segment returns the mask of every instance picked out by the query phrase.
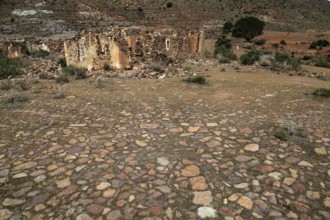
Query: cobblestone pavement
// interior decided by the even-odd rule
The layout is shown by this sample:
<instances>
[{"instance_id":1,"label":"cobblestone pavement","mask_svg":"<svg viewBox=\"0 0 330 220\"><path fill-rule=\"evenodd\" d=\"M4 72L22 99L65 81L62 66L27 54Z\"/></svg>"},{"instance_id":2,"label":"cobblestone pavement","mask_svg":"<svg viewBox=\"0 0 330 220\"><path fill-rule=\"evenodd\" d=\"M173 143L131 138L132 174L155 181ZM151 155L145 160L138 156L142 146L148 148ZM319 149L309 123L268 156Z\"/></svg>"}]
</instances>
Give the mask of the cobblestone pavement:
<instances>
[{"instance_id":1,"label":"cobblestone pavement","mask_svg":"<svg viewBox=\"0 0 330 220\"><path fill-rule=\"evenodd\" d=\"M185 85L180 79L162 80L132 80L110 79L103 88L97 89L87 80L71 83L60 87L67 95L67 99L53 99L49 89L37 94L29 93L30 101L17 107L0 109L0 219L75 219L79 220L96 219L196 219L207 218L232 220L251 219L330 219L329 166L330 127L330 100L305 95L321 83L329 86L328 82L283 76L236 73L229 75L222 74L209 77L210 84L206 86Z\"/></svg>"}]
</instances>

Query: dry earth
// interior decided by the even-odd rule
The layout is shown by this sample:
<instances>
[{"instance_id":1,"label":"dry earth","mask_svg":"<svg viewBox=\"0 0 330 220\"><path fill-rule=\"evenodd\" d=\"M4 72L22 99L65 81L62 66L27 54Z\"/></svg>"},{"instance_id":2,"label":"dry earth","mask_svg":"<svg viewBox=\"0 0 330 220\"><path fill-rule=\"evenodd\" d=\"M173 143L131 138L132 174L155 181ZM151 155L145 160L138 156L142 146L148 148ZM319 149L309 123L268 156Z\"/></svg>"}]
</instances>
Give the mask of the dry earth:
<instances>
[{"instance_id":1,"label":"dry earth","mask_svg":"<svg viewBox=\"0 0 330 220\"><path fill-rule=\"evenodd\" d=\"M309 95L317 88L324 87L330 88L330 82L304 77L291 77L249 67L242 67L238 72L228 65L225 72L219 71L224 67L210 67L192 66L193 71L207 74L209 83L204 86L186 84L180 79L149 80L113 79L103 80L101 88L95 88L96 81L92 79L79 81L59 86L52 81L42 80L32 83L30 90L17 92L30 98L28 102L11 105L4 104L3 100L7 92L1 91L0 128L0 219L199 219L198 213L218 219L330 219L330 197L329 190L330 104L329 99ZM284 127L292 131L288 141L281 141L273 135ZM66 99L53 99L53 87L58 87L66 95ZM212 207L207 210L200 207Z\"/></svg>"}]
</instances>

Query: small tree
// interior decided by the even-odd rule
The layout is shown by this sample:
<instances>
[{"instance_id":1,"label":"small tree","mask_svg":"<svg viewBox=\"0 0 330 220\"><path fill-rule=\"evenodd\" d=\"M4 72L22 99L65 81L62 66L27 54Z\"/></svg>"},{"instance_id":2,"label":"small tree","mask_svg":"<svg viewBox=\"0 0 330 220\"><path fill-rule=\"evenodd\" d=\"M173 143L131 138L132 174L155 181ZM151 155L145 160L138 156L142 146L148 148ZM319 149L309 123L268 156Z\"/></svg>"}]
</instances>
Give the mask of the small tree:
<instances>
[{"instance_id":1,"label":"small tree","mask_svg":"<svg viewBox=\"0 0 330 220\"><path fill-rule=\"evenodd\" d=\"M223 34L227 34L231 33L234 26L231 22L225 22L223 26Z\"/></svg>"},{"instance_id":2,"label":"small tree","mask_svg":"<svg viewBox=\"0 0 330 220\"><path fill-rule=\"evenodd\" d=\"M265 23L257 18L253 17L247 17L239 19L237 22L236 22L232 31L232 35L235 37L242 37L249 41L256 36L261 35L263 31L265 24Z\"/></svg>"}]
</instances>

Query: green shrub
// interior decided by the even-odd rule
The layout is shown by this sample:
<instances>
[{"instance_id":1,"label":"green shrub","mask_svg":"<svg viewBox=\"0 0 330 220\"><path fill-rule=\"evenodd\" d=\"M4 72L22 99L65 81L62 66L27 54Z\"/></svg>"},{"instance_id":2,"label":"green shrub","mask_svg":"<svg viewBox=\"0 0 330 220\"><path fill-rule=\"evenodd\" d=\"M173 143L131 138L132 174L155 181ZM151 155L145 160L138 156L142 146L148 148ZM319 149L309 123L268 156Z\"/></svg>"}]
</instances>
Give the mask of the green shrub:
<instances>
[{"instance_id":1,"label":"green shrub","mask_svg":"<svg viewBox=\"0 0 330 220\"><path fill-rule=\"evenodd\" d=\"M280 128L276 130L274 136L276 138L282 141L288 141L289 137L289 134L288 129L284 128Z\"/></svg>"},{"instance_id":2,"label":"green shrub","mask_svg":"<svg viewBox=\"0 0 330 220\"><path fill-rule=\"evenodd\" d=\"M330 89L322 88L315 90L313 93L314 96L318 96L323 97L330 98Z\"/></svg>"},{"instance_id":3,"label":"green shrub","mask_svg":"<svg viewBox=\"0 0 330 220\"><path fill-rule=\"evenodd\" d=\"M66 98L66 95L62 92L61 92L60 88L56 87L55 88L53 91L53 98L56 99L62 99Z\"/></svg>"},{"instance_id":4,"label":"green shrub","mask_svg":"<svg viewBox=\"0 0 330 220\"><path fill-rule=\"evenodd\" d=\"M167 2L166 5L167 8L172 8L173 7L173 3L171 2Z\"/></svg>"},{"instance_id":5,"label":"green shrub","mask_svg":"<svg viewBox=\"0 0 330 220\"><path fill-rule=\"evenodd\" d=\"M319 48L326 47L330 45L329 41L328 41L324 39L318 39L320 40L313 41L310 46L310 49L317 49L319 46Z\"/></svg>"},{"instance_id":6,"label":"green shrub","mask_svg":"<svg viewBox=\"0 0 330 220\"><path fill-rule=\"evenodd\" d=\"M162 72L163 70L162 65L158 63L152 63L154 64L150 64L147 68L153 71L158 72Z\"/></svg>"},{"instance_id":7,"label":"green shrub","mask_svg":"<svg viewBox=\"0 0 330 220\"><path fill-rule=\"evenodd\" d=\"M9 80L5 80L7 81L2 81L0 84L0 90L6 90L7 91L11 89L12 87L11 81Z\"/></svg>"},{"instance_id":8,"label":"green shrub","mask_svg":"<svg viewBox=\"0 0 330 220\"><path fill-rule=\"evenodd\" d=\"M253 43L260 46L260 45L264 45L266 42L266 40L264 39L257 39L259 40L254 40Z\"/></svg>"},{"instance_id":9,"label":"green shrub","mask_svg":"<svg viewBox=\"0 0 330 220\"><path fill-rule=\"evenodd\" d=\"M255 63L257 61L259 61L260 57L260 53L256 50L250 50L252 51L248 51L247 53L240 56L240 60L241 64L246 65L251 65Z\"/></svg>"},{"instance_id":10,"label":"green shrub","mask_svg":"<svg viewBox=\"0 0 330 220\"><path fill-rule=\"evenodd\" d=\"M20 90L24 91L29 89L29 87L28 83L24 80L21 80L17 82L17 84Z\"/></svg>"},{"instance_id":11,"label":"green shrub","mask_svg":"<svg viewBox=\"0 0 330 220\"><path fill-rule=\"evenodd\" d=\"M257 18L253 17L247 17L239 19L237 22L236 22L232 31L232 35L235 37L240 37L244 38L248 41L249 41L256 36L261 35L263 31L265 24L265 23Z\"/></svg>"},{"instance_id":12,"label":"green shrub","mask_svg":"<svg viewBox=\"0 0 330 220\"><path fill-rule=\"evenodd\" d=\"M59 84L68 83L70 82L68 76L66 74L62 74L60 75L55 79L56 83L61 83Z\"/></svg>"},{"instance_id":13,"label":"green shrub","mask_svg":"<svg viewBox=\"0 0 330 220\"><path fill-rule=\"evenodd\" d=\"M44 58L50 55L50 52L45 50L40 49L36 51L33 51L31 54L32 57L40 58Z\"/></svg>"},{"instance_id":14,"label":"green shrub","mask_svg":"<svg viewBox=\"0 0 330 220\"><path fill-rule=\"evenodd\" d=\"M278 51L275 55L275 59L273 63L272 64L271 69L274 70L278 71L281 70L292 70L296 71L300 69L301 63L300 59L292 57L288 54L284 53L279 53Z\"/></svg>"},{"instance_id":15,"label":"green shrub","mask_svg":"<svg viewBox=\"0 0 330 220\"><path fill-rule=\"evenodd\" d=\"M227 34L231 33L234 26L233 23L229 22L225 22L223 26L223 34L227 35Z\"/></svg>"},{"instance_id":16,"label":"green shrub","mask_svg":"<svg viewBox=\"0 0 330 220\"><path fill-rule=\"evenodd\" d=\"M272 62L274 62L274 58L272 54L264 54L260 56L259 62L262 67L267 67L271 66Z\"/></svg>"},{"instance_id":17,"label":"green shrub","mask_svg":"<svg viewBox=\"0 0 330 220\"><path fill-rule=\"evenodd\" d=\"M314 58L313 61L315 66L320 67L326 68L330 68L330 62L325 59L321 58Z\"/></svg>"},{"instance_id":18,"label":"green shrub","mask_svg":"<svg viewBox=\"0 0 330 220\"><path fill-rule=\"evenodd\" d=\"M218 59L218 62L222 64L228 63L232 62L231 61L229 58L220 56Z\"/></svg>"},{"instance_id":19,"label":"green shrub","mask_svg":"<svg viewBox=\"0 0 330 220\"><path fill-rule=\"evenodd\" d=\"M16 93L11 93L7 95L4 100L5 103L10 104L19 103L28 101L28 98L24 96L22 96Z\"/></svg>"},{"instance_id":20,"label":"green shrub","mask_svg":"<svg viewBox=\"0 0 330 220\"><path fill-rule=\"evenodd\" d=\"M200 84L203 85L201 84L206 84L206 78L204 76L200 75L195 75L197 76L191 76L183 80L188 83Z\"/></svg>"},{"instance_id":21,"label":"green shrub","mask_svg":"<svg viewBox=\"0 0 330 220\"><path fill-rule=\"evenodd\" d=\"M231 40L225 37L226 36L222 36L220 37L219 37L217 41L216 41L214 54L220 59L232 60L236 60L237 58L236 54L234 54L232 50L231 51L232 45Z\"/></svg>"},{"instance_id":22,"label":"green shrub","mask_svg":"<svg viewBox=\"0 0 330 220\"><path fill-rule=\"evenodd\" d=\"M9 77L10 76L12 77L17 76L22 74L22 69L21 71L22 63L19 59L15 59L4 57L0 55L0 79L4 79Z\"/></svg>"},{"instance_id":23,"label":"green shrub","mask_svg":"<svg viewBox=\"0 0 330 220\"><path fill-rule=\"evenodd\" d=\"M67 67L67 63L65 58L60 58L58 62L62 68L63 68Z\"/></svg>"},{"instance_id":24,"label":"green shrub","mask_svg":"<svg viewBox=\"0 0 330 220\"><path fill-rule=\"evenodd\" d=\"M282 45L287 45L287 44L285 40L281 40L280 43Z\"/></svg>"},{"instance_id":25,"label":"green shrub","mask_svg":"<svg viewBox=\"0 0 330 220\"><path fill-rule=\"evenodd\" d=\"M39 79L51 79L51 77L48 73L42 72L44 73L41 73L38 75Z\"/></svg>"},{"instance_id":26,"label":"green shrub","mask_svg":"<svg viewBox=\"0 0 330 220\"><path fill-rule=\"evenodd\" d=\"M76 77L74 78L78 80L80 79L84 79L87 78L87 69L83 68L79 68L72 65L68 65L67 67L63 68L63 71L64 75L72 76Z\"/></svg>"}]
</instances>

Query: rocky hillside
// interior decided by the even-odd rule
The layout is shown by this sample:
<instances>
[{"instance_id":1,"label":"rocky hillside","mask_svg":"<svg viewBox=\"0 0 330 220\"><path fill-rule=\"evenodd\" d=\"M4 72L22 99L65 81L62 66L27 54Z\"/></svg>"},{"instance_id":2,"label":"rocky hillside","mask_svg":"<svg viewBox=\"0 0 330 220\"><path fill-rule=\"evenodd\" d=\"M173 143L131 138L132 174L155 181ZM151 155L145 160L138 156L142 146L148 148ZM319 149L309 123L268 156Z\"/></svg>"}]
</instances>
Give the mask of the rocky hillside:
<instances>
[{"instance_id":1,"label":"rocky hillside","mask_svg":"<svg viewBox=\"0 0 330 220\"><path fill-rule=\"evenodd\" d=\"M151 0L46 0L42 1L38 0L20 1L22 0L0 0L0 38L20 36L35 36L33 37L51 36L59 38L69 36L80 30L90 27L95 28L103 28L115 25L167 25L179 27L191 27L203 25L210 26L216 26L220 25L225 21L234 21L243 16L251 15L256 16L266 21L268 30L303 30L305 31L310 30L325 31L329 30L330 16L330 3L325 0L247 0Z\"/></svg>"}]
</instances>

